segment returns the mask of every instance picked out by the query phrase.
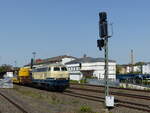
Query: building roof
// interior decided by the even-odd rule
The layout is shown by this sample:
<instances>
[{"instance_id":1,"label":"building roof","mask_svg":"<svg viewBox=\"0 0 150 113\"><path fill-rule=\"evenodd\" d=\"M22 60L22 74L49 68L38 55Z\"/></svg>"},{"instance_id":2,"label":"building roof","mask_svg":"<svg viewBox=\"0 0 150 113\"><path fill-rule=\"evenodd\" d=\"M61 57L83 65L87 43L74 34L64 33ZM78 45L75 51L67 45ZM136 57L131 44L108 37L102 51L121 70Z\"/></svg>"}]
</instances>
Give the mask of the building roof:
<instances>
[{"instance_id":1,"label":"building roof","mask_svg":"<svg viewBox=\"0 0 150 113\"><path fill-rule=\"evenodd\" d=\"M150 62L146 62L145 65L150 64Z\"/></svg>"},{"instance_id":2,"label":"building roof","mask_svg":"<svg viewBox=\"0 0 150 113\"><path fill-rule=\"evenodd\" d=\"M103 58L94 58L90 57L87 57L83 58L79 58L75 60L71 61L65 64L72 64L85 63L98 62L104 62L106 60ZM108 61L111 62L115 62L117 61L111 60Z\"/></svg>"},{"instance_id":3,"label":"building roof","mask_svg":"<svg viewBox=\"0 0 150 113\"><path fill-rule=\"evenodd\" d=\"M77 59L77 58L72 56L62 55L63 56L58 56L45 59L40 59L40 61L39 62L35 62L34 65L44 64L48 64L53 63L61 62L63 58L72 58ZM30 65L30 63L27 65L25 66L28 66Z\"/></svg>"},{"instance_id":4,"label":"building roof","mask_svg":"<svg viewBox=\"0 0 150 113\"><path fill-rule=\"evenodd\" d=\"M77 58L72 56L62 55L63 56L58 56L50 58L44 59L43 58L42 63L51 63L58 62L62 61L63 58L72 58L77 59Z\"/></svg>"}]
</instances>

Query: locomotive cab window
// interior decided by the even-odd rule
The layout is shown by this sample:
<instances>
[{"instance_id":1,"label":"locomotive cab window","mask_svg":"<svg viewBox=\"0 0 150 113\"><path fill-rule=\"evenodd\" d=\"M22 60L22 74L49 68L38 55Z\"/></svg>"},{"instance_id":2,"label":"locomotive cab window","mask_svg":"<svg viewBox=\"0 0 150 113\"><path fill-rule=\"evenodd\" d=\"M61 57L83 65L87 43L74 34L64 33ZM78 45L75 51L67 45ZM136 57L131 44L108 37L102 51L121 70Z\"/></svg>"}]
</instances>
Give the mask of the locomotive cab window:
<instances>
[{"instance_id":1,"label":"locomotive cab window","mask_svg":"<svg viewBox=\"0 0 150 113\"><path fill-rule=\"evenodd\" d=\"M61 67L62 72L63 71L67 71L67 68L65 67Z\"/></svg>"},{"instance_id":2,"label":"locomotive cab window","mask_svg":"<svg viewBox=\"0 0 150 113\"><path fill-rule=\"evenodd\" d=\"M58 67L54 67L54 71L60 71L60 68Z\"/></svg>"}]
</instances>

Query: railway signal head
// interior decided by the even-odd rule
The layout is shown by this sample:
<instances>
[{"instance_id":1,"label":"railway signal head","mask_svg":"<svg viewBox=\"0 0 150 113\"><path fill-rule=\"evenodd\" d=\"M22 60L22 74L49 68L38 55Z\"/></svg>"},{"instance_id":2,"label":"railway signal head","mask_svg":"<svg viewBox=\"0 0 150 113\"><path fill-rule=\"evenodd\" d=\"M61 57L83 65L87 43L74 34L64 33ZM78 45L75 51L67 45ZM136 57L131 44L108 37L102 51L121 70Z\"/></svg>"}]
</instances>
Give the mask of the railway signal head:
<instances>
[{"instance_id":1,"label":"railway signal head","mask_svg":"<svg viewBox=\"0 0 150 113\"><path fill-rule=\"evenodd\" d=\"M101 40L97 40L97 47L99 47L100 52L104 46L104 40L102 38Z\"/></svg>"},{"instance_id":2,"label":"railway signal head","mask_svg":"<svg viewBox=\"0 0 150 113\"><path fill-rule=\"evenodd\" d=\"M107 17L107 13L105 12L101 12L99 13L100 21L106 21Z\"/></svg>"},{"instance_id":3,"label":"railway signal head","mask_svg":"<svg viewBox=\"0 0 150 113\"><path fill-rule=\"evenodd\" d=\"M107 13L106 12L102 12L100 13L99 14L99 20L100 18L99 25L99 36L102 38L104 38L108 36L108 29L107 25L108 27L107 22Z\"/></svg>"}]
</instances>

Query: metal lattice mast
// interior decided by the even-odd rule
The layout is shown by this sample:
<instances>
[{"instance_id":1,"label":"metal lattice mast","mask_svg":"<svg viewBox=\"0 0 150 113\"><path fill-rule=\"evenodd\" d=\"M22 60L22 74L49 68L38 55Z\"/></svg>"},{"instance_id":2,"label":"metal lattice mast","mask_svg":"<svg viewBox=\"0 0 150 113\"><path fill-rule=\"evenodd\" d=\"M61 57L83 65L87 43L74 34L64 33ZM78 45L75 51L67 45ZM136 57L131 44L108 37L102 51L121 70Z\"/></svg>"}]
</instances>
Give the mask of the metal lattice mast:
<instances>
[{"instance_id":1,"label":"metal lattice mast","mask_svg":"<svg viewBox=\"0 0 150 113\"><path fill-rule=\"evenodd\" d=\"M108 71L109 73L108 62L108 37L106 37L104 41L104 49L105 53L104 51L105 57L105 77L104 75L105 83L105 97L108 96L109 96L109 91L108 78L108 73L109 75Z\"/></svg>"}]
</instances>

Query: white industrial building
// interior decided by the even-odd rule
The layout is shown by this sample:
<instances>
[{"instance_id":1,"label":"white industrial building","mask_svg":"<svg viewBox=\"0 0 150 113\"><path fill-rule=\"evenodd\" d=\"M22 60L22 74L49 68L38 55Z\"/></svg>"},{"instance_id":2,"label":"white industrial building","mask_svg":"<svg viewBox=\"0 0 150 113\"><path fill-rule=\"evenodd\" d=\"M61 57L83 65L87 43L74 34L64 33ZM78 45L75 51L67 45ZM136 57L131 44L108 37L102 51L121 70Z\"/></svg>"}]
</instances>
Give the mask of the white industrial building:
<instances>
[{"instance_id":1,"label":"white industrial building","mask_svg":"<svg viewBox=\"0 0 150 113\"><path fill-rule=\"evenodd\" d=\"M139 65L135 66L133 66L133 72L141 72L141 66ZM132 67L130 66L126 66L126 73L128 73L132 72Z\"/></svg>"},{"instance_id":2,"label":"white industrial building","mask_svg":"<svg viewBox=\"0 0 150 113\"><path fill-rule=\"evenodd\" d=\"M67 67L70 74L70 79L73 80L81 80L83 76L92 76L102 80L104 79L104 74L105 70L104 72L105 63L103 58L99 58L83 57L85 58L80 58L67 63L66 64ZM112 60L109 60L109 69L108 73L109 73L108 77L109 79L114 81L115 79L116 81L116 62Z\"/></svg>"},{"instance_id":3,"label":"white industrial building","mask_svg":"<svg viewBox=\"0 0 150 113\"><path fill-rule=\"evenodd\" d=\"M142 68L142 74L150 74L150 63L147 63L143 65Z\"/></svg>"}]
</instances>

